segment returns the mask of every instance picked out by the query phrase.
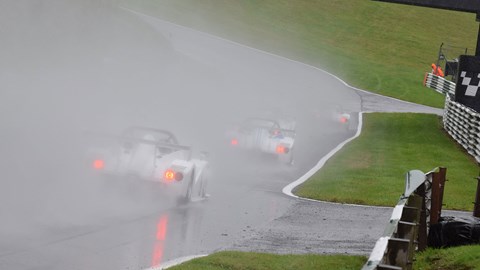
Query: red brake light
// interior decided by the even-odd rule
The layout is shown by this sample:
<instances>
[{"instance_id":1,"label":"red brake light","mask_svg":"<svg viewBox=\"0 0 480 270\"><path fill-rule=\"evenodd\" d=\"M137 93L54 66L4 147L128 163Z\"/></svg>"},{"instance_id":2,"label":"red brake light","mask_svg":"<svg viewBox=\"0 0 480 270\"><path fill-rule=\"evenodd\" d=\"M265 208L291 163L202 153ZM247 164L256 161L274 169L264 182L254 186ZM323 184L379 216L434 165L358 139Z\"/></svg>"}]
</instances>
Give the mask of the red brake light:
<instances>
[{"instance_id":1,"label":"red brake light","mask_svg":"<svg viewBox=\"0 0 480 270\"><path fill-rule=\"evenodd\" d=\"M173 169L167 169L164 174L164 176L165 180L170 181L174 180L181 181L183 178L183 174L179 172L175 172Z\"/></svg>"},{"instance_id":2,"label":"red brake light","mask_svg":"<svg viewBox=\"0 0 480 270\"><path fill-rule=\"evenodd\" d=\"M231 142L232 145L238 145L238 140L236 139L232 139Z\"/></svg>"},{"instance_id":3,"label":"red brake light","mask_svg":"<svg viewBox=\"0 0 480 270\"><path fill-rule=\"evenodd\" d=\"M175 179L175 171L174 171L171 169L167 169L164 174L164 178L168 181L171 181Z\"/></svg>"},{"instance_id":4,"label":"red brake light","mask_svg":"<svg viewBox=\"0 0 480 270\"><path fill-rule=\"evenodd\" d=\"M276 152L279 154L287 154L289 152L289 148L285 146L282 145L278 145L276 148Z\"/></svg>"},{"instance_id":5,"label":"red brake light","mask_svg":"<svg viewBox=\"0 0 480 270\"><path fill-rule=\"evenodd\" d=\"M345 123L347 122L347 118L345 117L341 117L340 120L340 122Z\"/></svg>"},{"instance_id":6,"label":"red brake light","mask_svg":"<svg viewBox=\"0 0 480 270\"><path fill-rule=\"evenodd\" d=\"M98 159L94 161L93 164L94 169L99 169L97 170L103 169L105 165L103 160L99 159Z\"/></svg>"}]
</instances>

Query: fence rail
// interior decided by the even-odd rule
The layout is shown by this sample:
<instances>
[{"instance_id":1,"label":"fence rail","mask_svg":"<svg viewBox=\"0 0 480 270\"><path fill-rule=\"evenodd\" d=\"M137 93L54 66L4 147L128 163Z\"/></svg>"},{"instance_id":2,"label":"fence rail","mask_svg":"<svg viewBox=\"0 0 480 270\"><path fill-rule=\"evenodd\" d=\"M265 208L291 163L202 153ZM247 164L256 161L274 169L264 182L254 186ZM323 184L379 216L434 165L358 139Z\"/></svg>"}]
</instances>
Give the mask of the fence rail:
<instances>
[{"instance_id":1,"label":"fence rail","mask_svg":"<svg viewBox=\"0 0 480 270\"><path fill-rule=\"evenodd\" d=\"M446 173L446 168L438 168L426 174L418 170L409 171L406 176L405 183L405 190L394 209L388 224L382 236L378 239L372 252L367 262L361 270L405 269L410 270L413 264L415 252L418 250L424 250L427 245L428 225L437 223L441 212L443 197L443 188L445 183Z\"/></svg>"},{"instance_id":2,"label":"fence rail","mask_svg":"<svg viewBox=\"0 0 480 270\"><path fill-rule=\"evenodd\" d=\"M474 110L454 101L455 91L455 83L444 79L445 78L437 76L430 73L426 73L424 83L424 85L438 92L446 95L443 122L444 128L450 136L454 138L462 147L480 163L480 114Z\"/></svg>"},{"instance_id":3,"label":"fence rail","mask_svg":"<svg viewBox=\"0 0 480 270\"><path fill-rule=\"evenodd\" d=\"M444 115L443 120L444 128L448 133L451 136L471 155L480 163L480 114L472 109L452 100L451 94L446 96Z\"/></svg>"},{"instance_id":4,"label":"fence rail","mask_svg":"<svg viewBox=\"0 0 480 270\"><path fill-rule=\"evenodd\" d=\"M455 93L455 83L452 82L443 78L444 77L437 76L431 73L425 73L424 85L435 90L440 93L444 94L445 95L450 94L454 95Z\"/></svg>"}]
</instances>

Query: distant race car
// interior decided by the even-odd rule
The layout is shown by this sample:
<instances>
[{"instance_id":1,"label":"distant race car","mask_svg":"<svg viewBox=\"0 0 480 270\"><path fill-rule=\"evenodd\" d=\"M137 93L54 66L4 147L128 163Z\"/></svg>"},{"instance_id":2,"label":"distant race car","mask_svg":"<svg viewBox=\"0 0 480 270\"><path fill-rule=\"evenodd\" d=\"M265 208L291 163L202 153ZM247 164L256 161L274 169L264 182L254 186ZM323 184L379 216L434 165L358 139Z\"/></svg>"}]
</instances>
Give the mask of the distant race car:
<instances>
[{"instance_id":1,"label":"distant race car","mask_svg":"<svg viewBox=\"0 0 480 270\"><path fill-rule=\"evenodd\" d=\"M192 151L190 147L179 144L175 136L170 131L144 127L131 127L124 132L121 136L114 139L115 143L109 148L90 151L95 157L92 164L94 169L103 174L118 177L136 178L154 182L176 190L185 200L190 201L194 198L204 198L207 196L206 191L206 187L208 179L208 162L203 158L196 159L192 158Z\"/></svg>"},{"instance_id":2,"label":"distant race car","mask_svg":"<svg viewBox=\"0 0 480 270\"><path fill-rule=\"evenodd\" d=\"M337 125L342 127L347 130L349 130L352 128L351 121L352 114L348 112L340 106L338 105L324 104L323 103L322 108L318 108L312 111L315 118L320 119L327 119L327 120L332 122Z\"/></svg>"},{"instance_id":3,"label":"distant race car","mask_svg":"<svg viewBox=\"0 0 480 270\"><path fill-rule=\"evenodd\" d=\"M229 134L230 143L232 147L256 151L276 155L279 159L285 163L290 164L294 164L294 157L293 153L295 138L295 123L292 119L284 120L276 120L264 118L248 118L243 123L232 130Z\"/></svg>"},{"instance_id":4,"label":"distant race car","mask_svg":"<svg viewBox=\"0 0 480 270\"><path fill-rule=\"evenodd\" d=\"M336 115L335 113L334 118L336 118L336 121L342 124L347 125L349 123L351 116L350 114L346 112L343 112L339 111L341 112L336 112Z\"/></svg>"}]
</instances>

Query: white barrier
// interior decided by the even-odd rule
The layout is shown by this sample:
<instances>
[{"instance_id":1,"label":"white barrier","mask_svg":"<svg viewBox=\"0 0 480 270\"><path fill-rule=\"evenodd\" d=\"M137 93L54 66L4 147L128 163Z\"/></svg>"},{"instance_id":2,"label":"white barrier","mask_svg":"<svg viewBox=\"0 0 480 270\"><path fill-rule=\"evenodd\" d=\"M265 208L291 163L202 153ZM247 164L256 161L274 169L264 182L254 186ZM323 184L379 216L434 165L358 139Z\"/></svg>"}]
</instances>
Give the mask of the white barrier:
<instances>
[{"instance_id":1,"label":"white barrier","mask_svg":"<svg viewBox=\"0 0 480 270\"><path fill-rule=\"evenodd\" d=\"M425 174L418 170L409 171L406 176L405 183L405 190L393 211L389 221L382 236L377 240L376 244L362 270L406 269L411 270L413 267L415 252L426 248L427 244L428 228L430 224L436 224L441 215L441 211L443 199L443 187L445 183L446 175L446 168L437 168Z\"/></svg>"},{"instance_id":2,"label":"white barrier","mask_svg":"<svg viewBox=\"0 0 480 270\"><path fill-rule=\"evenodd\" d=\"M455 94L455 83L446 80L442 77L434 75L431 73L426 73L424 83L424 85L437 91L438 92L446 95L443 122L444 129L471 155L480 163L480 114L474 110L452 100Z\"/></svg>"},{"instance_id":3,"label":"white barrier","mask_svg":"<svg viewBox=\"0 0 480 270\"><path fill-rule=\"evenodd\" d=\"M447 94L445 102L445 107L443 120L444 128L448 133L451 136L471 155L480 163L480 114L472 109L452 100L451 96Z\"/></svg>"},{"instance_id":4,"label":"white barrier","mask_svg":"<svg viewBox=\"0 0 480 270\"><path fill-rule=\"evenodd\" d=\"M405 191L398 202L393 211L390 219L382 237L378 239L367 262L361 270L372 270L383 269L387 267L391 269L402 269L410 265L413 260L413 255L416 248L417 248L420 219L420 214L422 210L422 202L425 199L414 193L419 187L424 185L426 178L424 173L418 170L414 170L407 173L406 178L406 184ZM399 228L400 224L405 224L409 225L409 229ZM408 209L414 209L414 213L406 211L408 205Z\"/></svg>"},{"instance_id":5,"label":"white barrier","mask_svg":"<svg viewBox=\"0 0 480 270\"><path fill-rule=\"evenodd\" d=\"M444 77L437 76L431 73L426 73L424 81L424 85L435 90L440 93L444 94L445 95L450 94L454 95L455 93L455 83L452 82L443 78Z\"/></svg>"}]
</instances>

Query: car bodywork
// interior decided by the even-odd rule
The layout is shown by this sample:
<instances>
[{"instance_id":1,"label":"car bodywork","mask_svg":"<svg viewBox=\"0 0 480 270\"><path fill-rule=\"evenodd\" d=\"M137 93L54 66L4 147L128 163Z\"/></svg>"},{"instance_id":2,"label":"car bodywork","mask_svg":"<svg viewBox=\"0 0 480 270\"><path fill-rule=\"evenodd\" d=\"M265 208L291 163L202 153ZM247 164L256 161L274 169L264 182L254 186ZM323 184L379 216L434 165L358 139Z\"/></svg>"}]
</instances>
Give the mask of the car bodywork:
<instances>
[{"instance_id":1,"label":"car bodywork","mask_svg":"<svg viewBox=\"0 0 480 270\"><path fill-rule=\"evenodd\" d=\"M352 112L350 112L339 105L329 104L322 104L322 106L313 110L312 113L315 119L324 121L325 120L334 124L334 126L341 127L342 129L349 130L355 127L351 126L352 118Z\"/></svg>"},{"instance_id":2,"label":"car bodywork","mask_svg":"<svg viewBox=\"0 0 480 270\"><path fill-rule=\"evenodd\" d=\"M195 197L200 197L202 198L206 196L206 186L208 179L208 163L205 159L199 158L192 158L192 151L191 147L180 145L174 135L170 132L165 130L143 127L130 127L119 137L114 139L114 144L110 147L90 150L92 156L94 154L93 167L94 169L104 175L114 176L116 178L136 178L157 183L162 186L166 186L171 189L175 189L178 193L186 199L191 200Z\"/></svg>"},{"instance_id":3,"label":"car bodywork","mask_svg":"<svg viewBox=\"0 0 480 270\"><path fill-rule=\"evenodd\" d=\"M232 147L276 155L278 158L286 163L293 164L293 151L296 133L294 129L295 125L294 120L278 120L263 118L257 118L256 117L246 119L243 123L232 130L229 135L230 143Z\"/></svg>"}]
</instances>

